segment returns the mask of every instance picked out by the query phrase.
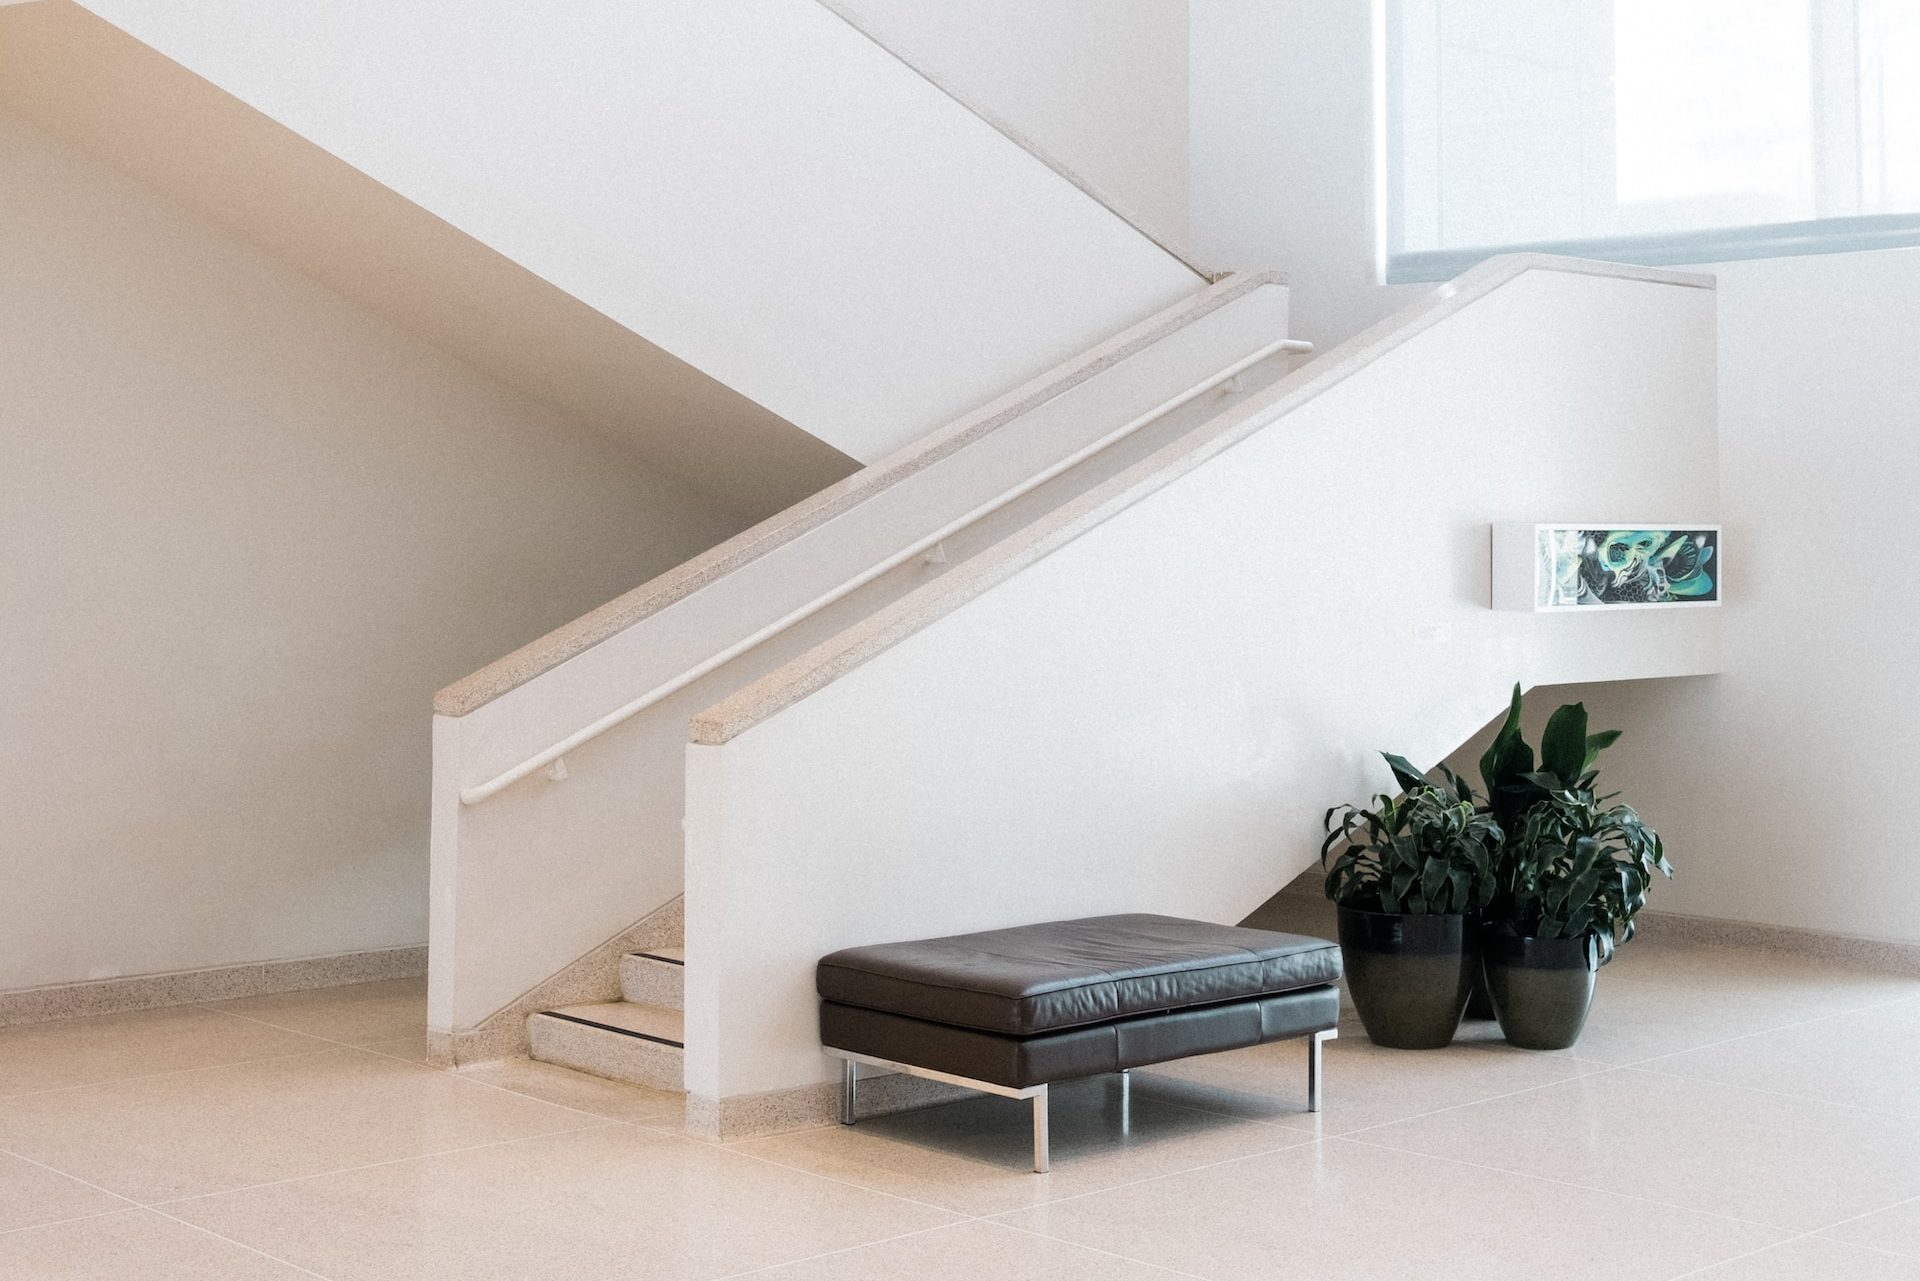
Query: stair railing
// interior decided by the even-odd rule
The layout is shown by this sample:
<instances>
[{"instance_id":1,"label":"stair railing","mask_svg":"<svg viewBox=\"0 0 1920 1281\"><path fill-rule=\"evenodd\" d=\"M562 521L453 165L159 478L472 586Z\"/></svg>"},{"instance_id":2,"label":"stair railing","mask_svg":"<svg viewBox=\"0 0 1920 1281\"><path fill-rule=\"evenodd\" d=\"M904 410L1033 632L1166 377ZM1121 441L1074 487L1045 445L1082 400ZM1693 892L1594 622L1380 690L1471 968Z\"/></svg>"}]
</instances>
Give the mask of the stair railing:
<instances>
[{"instance_id":1,"label":"stair railing","mask_svg":"<svg viewBox=\"0 0 1920 1281\"><path fill-rule=\"evenodd\" d=\"M530 757L482 783L461 790L462 805L477 805L536 772L551 770L555 778L564 778L564 756L708 675L760 645L812 617L898 567L936 548L940 543L1002 509L1105 450L1280 353L1305 354L1314 350L1311 343L1295 339L1276 339L1184 391L1137 416L828 591Z\"/></svg>"}]
</instances>

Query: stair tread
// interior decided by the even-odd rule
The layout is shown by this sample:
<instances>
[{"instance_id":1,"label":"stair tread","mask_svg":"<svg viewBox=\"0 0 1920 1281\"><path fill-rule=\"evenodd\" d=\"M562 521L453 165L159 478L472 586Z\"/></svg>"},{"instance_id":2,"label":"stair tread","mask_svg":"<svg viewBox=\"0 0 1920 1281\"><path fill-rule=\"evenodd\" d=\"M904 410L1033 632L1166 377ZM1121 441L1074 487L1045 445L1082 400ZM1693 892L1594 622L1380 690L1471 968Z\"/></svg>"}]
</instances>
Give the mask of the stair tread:
<instances>
[{"instance_id":1,"label":"stair tread","mask_svg":"<svg viewBox=\"0 0 1920 1281\"><path fill-rule=\"evenodd\" d=\"M684 965L685 959L684 948L677 946L673 947L657 947L642 949L628 955Z\"/></svg>"},{"instance_id":2,"label":"stair tread","mask_svg":"<svg viewBox=\"0 0 1920 1281\"><path fill-rule=\"evenodd\" d=\"M545 1013L610 1028L678 1046L684 1046L683 1015L681 1011L656 1006L621 1001L560 1007Z\"/></svg>"}]
</instances>

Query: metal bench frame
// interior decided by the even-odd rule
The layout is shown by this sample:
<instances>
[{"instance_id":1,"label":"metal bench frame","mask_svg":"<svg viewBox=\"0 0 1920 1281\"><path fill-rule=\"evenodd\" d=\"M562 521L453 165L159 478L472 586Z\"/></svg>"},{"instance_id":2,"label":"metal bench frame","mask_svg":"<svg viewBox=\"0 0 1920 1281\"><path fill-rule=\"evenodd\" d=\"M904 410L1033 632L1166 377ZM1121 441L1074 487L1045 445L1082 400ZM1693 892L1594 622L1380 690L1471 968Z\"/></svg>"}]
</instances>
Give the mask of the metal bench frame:
<instances>
[{"instance_id":1,"label":"metal bench frame","mask_svg":"<svg viewBox=\"0 0 1920 1281\"><path fill-rule=\"evenodd\" d=\"M1044 1083L1017 1089L897 1061L826 1047L826 1053L843 1061L839 1100L840 1121L844 1126L855 1124L859 1065L866 1065L1008 1098L1032 1100L1033 1168L1036 1173L1047 1173L1050 1167L1049 1084ZM1323 1043L1337 1038L1337 1028L1308 1033L1308 1112L1317 1113L1323 1109ZM1123 1126L1127 1124L1131 1097L1130 1070L1123 1070L1120 1074Z\"/></svg>"}]
</instances>

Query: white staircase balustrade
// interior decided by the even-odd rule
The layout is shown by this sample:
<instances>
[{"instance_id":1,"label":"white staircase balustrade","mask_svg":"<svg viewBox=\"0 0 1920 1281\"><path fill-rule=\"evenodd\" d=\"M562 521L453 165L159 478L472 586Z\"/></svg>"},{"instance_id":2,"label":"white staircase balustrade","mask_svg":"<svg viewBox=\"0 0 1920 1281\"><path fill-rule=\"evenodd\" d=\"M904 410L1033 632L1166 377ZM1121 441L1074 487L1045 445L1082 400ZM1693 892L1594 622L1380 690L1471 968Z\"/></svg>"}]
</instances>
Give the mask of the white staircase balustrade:
<instances>
[{"instance_id":1,"label":"white staircase balustrade","mask_svg":"<svg viewBox=\"0 0 1920 1281\"><path fill-rule=\"evenodd\" d=\"M1511 686L1713 673L1723 609L1652 609L1529 615L1489 607L1489 527L1504 520L1646 519L1714 522L1718 507L1714 297L1710 278L1525 255L1493 260L737 693L698 716L688 754L685 994L689 1112L718 1129L784 1091L830 1116L833 1071L816 1038L813 962L838 947L1110 912L1146 910L1236 922L1313 861L1325 807L1391 786L1380 749L1431 765L1503 710Z\"/></svg>"},{"instance_id":2,"label":"white staircase balustrade","mask_svg":"<svg viewBox=\"0 0 1920 1281\"><path fill-rule=\"evenodd\" d=\"M542 984L681 892L681 825L686 727L692 715L1152 452L1282 372L1284 354L1303 345L1286 339L1286 288L1271 278L1243 277L1217 283L926 439L559 632L445 690L436 702L429 1024L453 1048L489 1019L507 1019ZM565 779L542 777L564 761Z\"/></svg>"}]
</instances>

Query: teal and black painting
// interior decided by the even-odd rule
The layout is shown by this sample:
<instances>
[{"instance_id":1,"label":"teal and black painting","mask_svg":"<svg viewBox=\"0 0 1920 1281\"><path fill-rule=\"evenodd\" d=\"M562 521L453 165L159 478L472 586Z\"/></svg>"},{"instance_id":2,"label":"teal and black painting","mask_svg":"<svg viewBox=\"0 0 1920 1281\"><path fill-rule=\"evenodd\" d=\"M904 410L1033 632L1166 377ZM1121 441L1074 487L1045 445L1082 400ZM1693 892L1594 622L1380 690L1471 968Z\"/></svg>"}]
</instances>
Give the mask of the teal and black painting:
<instances>
[{"instance_id":1,"label":"teal and black painting","mask_svg":"<svg viewBox=\"0 0 1920 1281\"><path fill-rule=\"evenodd\" d=\"M1550 566L1548 606L1606 606L1712 602L1718 600L1718 530L1571 529L1541 529L1541 554Z\"/></svg>"}]
</instances>

